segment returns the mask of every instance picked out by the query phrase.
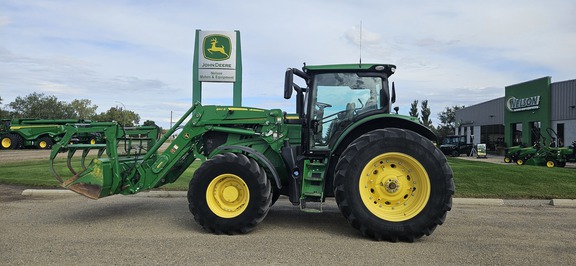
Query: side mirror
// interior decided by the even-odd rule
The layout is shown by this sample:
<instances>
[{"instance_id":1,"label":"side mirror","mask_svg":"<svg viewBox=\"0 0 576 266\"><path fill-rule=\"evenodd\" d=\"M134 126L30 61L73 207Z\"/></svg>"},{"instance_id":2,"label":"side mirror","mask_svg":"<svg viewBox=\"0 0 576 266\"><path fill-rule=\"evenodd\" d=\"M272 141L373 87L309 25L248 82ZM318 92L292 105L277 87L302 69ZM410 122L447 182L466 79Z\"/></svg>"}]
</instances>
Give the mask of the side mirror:
<instances>
[{"instance_id":1,"label":"side mirror","mask_svg":"<svg viewBox=\"0 0 576 266\"><path fill-rule=\"evenodd\" d=\"M392 90L391 103L395 103L396 99L395 85L393 81L392 84Z\"/></svg>"},{"instance_id":2,"label":"side mirror","mask_svg":"<svg viewBox=\"0 0 576 266\"><path fill-rule=\"evenodd\" d=\"M286 99L290 99L292 95L293 89L293 75L294 73L292 68L288 68L286 71L285 75L284 94L284 98Z\"/></svg>"}]
</instances>

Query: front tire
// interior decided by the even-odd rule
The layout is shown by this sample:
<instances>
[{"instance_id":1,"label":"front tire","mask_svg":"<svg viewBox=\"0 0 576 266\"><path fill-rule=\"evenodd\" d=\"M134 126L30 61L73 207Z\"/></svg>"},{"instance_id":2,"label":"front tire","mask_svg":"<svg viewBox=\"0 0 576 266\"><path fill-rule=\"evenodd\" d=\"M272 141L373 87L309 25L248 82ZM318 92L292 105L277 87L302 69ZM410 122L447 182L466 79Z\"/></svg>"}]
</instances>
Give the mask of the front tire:
<instances>
[{"instance_id":1,"label":"front tire","mask_svg":"<svg viewBox=\"0 0 576 266\"><path fill-rule=\"evenodd\" d=\"M272 198L271 185L264 170L252 159L240 154L226 153L217 155L203 163L195 172L190 184L188 194L189 208L196 222L208 231L217 234L235 234L246 233L254 229L264 218L268 213Z\"/></svg>"},{"instance_id":2,"label":"front tire","mask_svg":"<svg viewBox=\"0 0 576 266\"><path fill-rule=\"evenodd\" d=\"M363 135L351 143L341 156L335 170L334 184L336 201L342 213L352 226L360 231L363 235L379 240L395 241L400 240L411 242L425 235L430 235L436 227L444 222L446 214L451 208L454 191L453 174L443 153L427 139L414 132L402 129L390 128L372 131Z\"/></svg>"},{"instance_id":3,"label":"front tire","mask_svg":"<svg viewBox=\"0 0 576 266\"><path fill-rule=\"evenodd\" d=\"M20 135L16 134L10 134L3 136L1 140L1 145L2 149L19 149L23 147L23 139Z\"/></svg>"},{"instance_id":4,"label":"front tire","mask_svg":"<svg viewBox=\"0 0 576 266\"><path fill-rule=\"evenodd\" d=\"M4 136L2 136L0 140L0 148L3 149L7 149L11 148L12 144L12 141L8 134Z\"/></svg>"}]
</instances>

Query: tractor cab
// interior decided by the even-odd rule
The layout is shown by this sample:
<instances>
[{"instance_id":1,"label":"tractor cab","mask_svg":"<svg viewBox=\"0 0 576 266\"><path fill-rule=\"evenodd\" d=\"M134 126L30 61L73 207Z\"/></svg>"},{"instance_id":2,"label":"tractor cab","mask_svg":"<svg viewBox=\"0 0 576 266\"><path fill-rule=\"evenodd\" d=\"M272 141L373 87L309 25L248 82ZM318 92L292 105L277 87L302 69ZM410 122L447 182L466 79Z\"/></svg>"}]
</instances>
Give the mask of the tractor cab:
<instances>
[{"instance_id":1,"label":"tractor cab","mask_svg":"<svg viewBox=\"0 0 576 266\"><path fill-rule=\"evenodd\" d=\"M314 150L330 149L348 126L364 117L378 113L386 114L390 113L390 105L394 100L394 89L391 94L387 78L395 72L395 65L349 64L351 65L304 66L302 71L295 69L288 69L286 75L285 98L289 99L293 88L297 91L297 113L305 128L303 142L309 141L307 147ZM304 79L307 85L304 89L294 83L292 78L294 74Z\"/></svg>"}]
</instances>

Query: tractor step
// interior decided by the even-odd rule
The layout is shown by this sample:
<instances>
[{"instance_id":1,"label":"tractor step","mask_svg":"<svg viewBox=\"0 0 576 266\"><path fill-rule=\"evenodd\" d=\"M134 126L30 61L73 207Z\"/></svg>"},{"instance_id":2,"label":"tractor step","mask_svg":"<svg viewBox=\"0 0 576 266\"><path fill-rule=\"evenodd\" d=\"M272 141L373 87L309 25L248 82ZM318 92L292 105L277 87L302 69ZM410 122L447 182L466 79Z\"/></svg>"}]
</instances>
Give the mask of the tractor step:
<instances>
[{"instance_id":1,"label":"tractor step","mask_svg":"<svg viewBox=\"0 0 576 266\"><path fill-rule=\"evenodd\" d=\"M300 200L300 210L308 212L322 212L322 206L324 199L324 174L326 169L326 165L324 162L316 161L312 162L308 160L305 160L304 165L304 169L302 179L302 188Z\"/></svg>"}]
</instances>

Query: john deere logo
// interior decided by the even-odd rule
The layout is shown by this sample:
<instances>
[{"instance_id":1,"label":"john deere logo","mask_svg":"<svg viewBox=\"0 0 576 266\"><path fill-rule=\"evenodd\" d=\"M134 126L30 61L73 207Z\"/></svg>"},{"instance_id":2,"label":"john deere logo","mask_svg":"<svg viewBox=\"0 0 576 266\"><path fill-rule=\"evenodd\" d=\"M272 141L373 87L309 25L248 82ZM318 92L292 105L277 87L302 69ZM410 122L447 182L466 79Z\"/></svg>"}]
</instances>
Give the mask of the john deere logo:
<instances>
[{"instance_id":1,"label":"john deere logo","mask_svg":"<svg viewBox=\"0 0 576 266\"><path fill-rule=\"evenodd\" d=\"M214 35L209 35L204 38L203 43L203 54L206 59L214 61L219 61L226 60L230 58L232 44L230 38L226 36L217 34L212 34Z\"/></svg>"}]
</instances>

